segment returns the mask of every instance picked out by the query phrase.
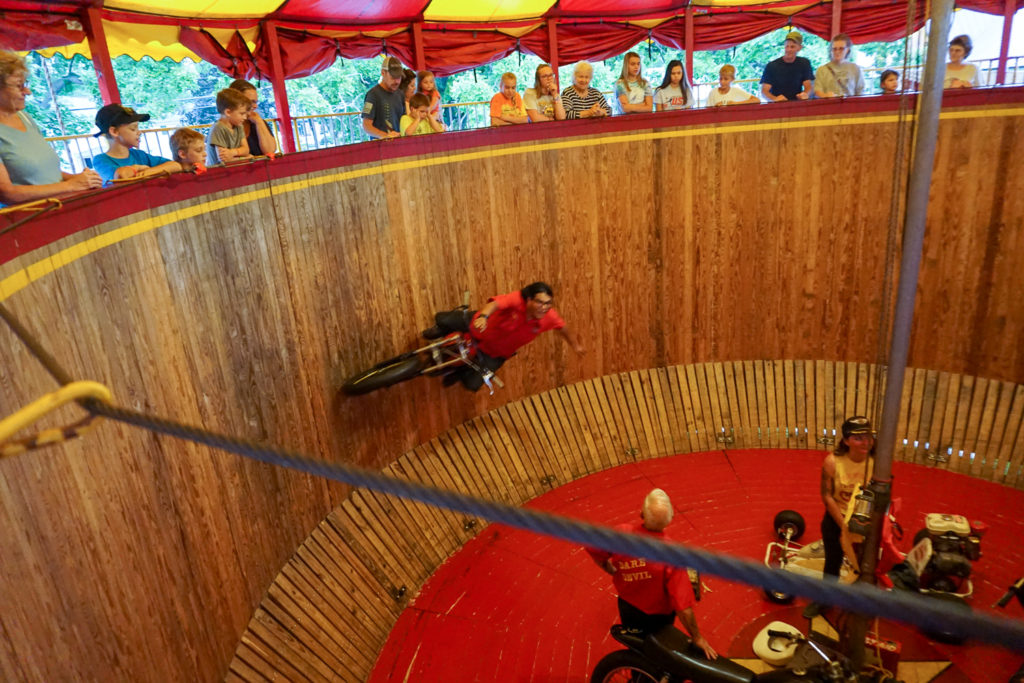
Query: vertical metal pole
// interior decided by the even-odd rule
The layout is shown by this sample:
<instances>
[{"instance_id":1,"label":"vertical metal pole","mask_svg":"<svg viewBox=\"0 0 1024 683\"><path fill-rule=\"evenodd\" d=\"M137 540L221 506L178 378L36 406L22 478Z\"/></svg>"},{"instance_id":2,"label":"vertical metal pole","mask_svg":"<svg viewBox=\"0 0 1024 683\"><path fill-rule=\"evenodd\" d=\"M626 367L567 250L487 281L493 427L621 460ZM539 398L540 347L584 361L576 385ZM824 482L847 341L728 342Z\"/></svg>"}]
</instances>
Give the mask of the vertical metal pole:
<instances>
[{"instance_id":1,"label":"vertical metal pole","mask_svg":"<svg viewBox=\"0 0 1024 683\"><path fill-rule=\"evenodd\" d=\"M878 555L882 522L890 498L892 463L903 383L906 367L923 242L943 91L946 52L953 11L953 0L933 0L928 50L921 93L921 104L916 124L914 152L907 192L907 206L903 233L902 254L888 362L887 377L877 439L873 479L870 486L876 495L871 527L863 544L860 581L873 584ZM856 669L862 667L864 660L864 641L868 618L854 614L844 640Z\"/></svg>"},{"instance_id":2,"label":"vertical metal pole","mask_svg":"<svg viewBox=\"0 0 1024 683\"><path fill-rule=\"evenodd\" d=\"M1016 8L1016 4L1014 0L1005 0L1004 11L1004 18L999 57L998 61L996 82L997 86L1006 84L1006 74L1010 40L1014 15ZM990 81L985 85L991 85Z\"/></svg>"}]
</instances>

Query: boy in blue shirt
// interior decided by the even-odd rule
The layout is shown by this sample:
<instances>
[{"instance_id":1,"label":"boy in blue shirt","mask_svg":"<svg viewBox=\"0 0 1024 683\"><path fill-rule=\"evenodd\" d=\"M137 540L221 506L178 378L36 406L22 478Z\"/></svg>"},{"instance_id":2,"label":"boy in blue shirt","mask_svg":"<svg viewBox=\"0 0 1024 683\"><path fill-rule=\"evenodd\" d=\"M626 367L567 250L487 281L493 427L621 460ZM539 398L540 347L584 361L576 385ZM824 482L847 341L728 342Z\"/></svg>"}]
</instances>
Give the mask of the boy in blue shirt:
<instances>
[{"instance_id":1,"label":"boy in blue shirt","mask_svg":"<svg viewBox=\"0 0 1024 683\"><path fill-rule=\"evenodd\" d=\"M97 113L95 120L100 132L94 135L105 137L109 145L108 152L93 157L93 168L101 177L105 185L109 185L112 180L144 177L169 172L179 172L183 169L180 164L168 159L151 155L138 148L140 137L137 123L150 120L149 114L140 114L119 104L110 104L101 108Z\"/></svg>"}]
</instances>

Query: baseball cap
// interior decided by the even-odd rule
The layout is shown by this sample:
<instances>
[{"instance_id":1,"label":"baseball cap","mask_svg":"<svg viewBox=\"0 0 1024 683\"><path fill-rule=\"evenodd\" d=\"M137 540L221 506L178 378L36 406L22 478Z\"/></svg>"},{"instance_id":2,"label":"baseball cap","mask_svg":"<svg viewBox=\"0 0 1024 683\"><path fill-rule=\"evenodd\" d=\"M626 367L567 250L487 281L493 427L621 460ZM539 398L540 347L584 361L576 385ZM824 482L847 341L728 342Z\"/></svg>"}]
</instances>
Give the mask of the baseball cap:
<instances>
[{"instance_id":1,"label":"baseball cap","mask_svg":"<svg viewBox=\"0 0 1024 683\"><path fill-rule=\"evenodd\" d=\"M135 122L142 122L150 120L150 115L136 113L133 109L125 107L120 104L109 104L99 109L95 118L95 122L100 131L94 134L94 138L104 134L111 128Z\"/></svg>"},{"instance_id":2,"label":"baseball cap","mask_svg":"<svg viewBox=\"0 0 1024 683\"><path fill-rule=\"evenodd\" d=\"M802 34L797 31L792 31L787 34L785 40L788 41L793 41L802 47Z\"/></svg>"},{"instance_id":3,"label":"baseball cap","mask_svg":"<svg viewBox=\"0 0 1024 683\"><path fill-rule=\"evenodd\" d=\"M386 57L382 66L382 70L386 70L392 78L402 79L404 73L401 61L396 57Z\"/></svg>"},{"instance_id":4,"label":"baseball cap","mask_svg":"<svg viewBox=\"0 0 1024 683\"><path fill-rule=\"evenodd\" d=\"M873 434L873 428L868 418L861 416L853 416L844 421L841 427L841 431L844 439L855 434Z\"/></svg>"}]
</instances>

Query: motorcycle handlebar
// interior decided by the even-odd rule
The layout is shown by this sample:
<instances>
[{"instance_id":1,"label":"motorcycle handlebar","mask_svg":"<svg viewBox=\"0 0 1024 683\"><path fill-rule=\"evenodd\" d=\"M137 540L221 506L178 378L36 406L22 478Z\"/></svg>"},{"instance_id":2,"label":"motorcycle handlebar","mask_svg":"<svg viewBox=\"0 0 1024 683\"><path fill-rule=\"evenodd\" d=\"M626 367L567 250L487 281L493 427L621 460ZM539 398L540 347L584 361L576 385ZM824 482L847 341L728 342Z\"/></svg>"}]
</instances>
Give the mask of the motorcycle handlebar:
<instances>
[{"instance_id":1,"label":"motorcycle handlebar","mask_svg":"<svg viewBox=\"0 0 1024 683\"><path fill-rule=\"evenodd\" d=\"M1010 602L1015 595L1024 603L1024 577L1020 577L1014 584L1009 587L1004 595L997 601L996 606L1003 608Z\"/></svg>"}]
</instances>

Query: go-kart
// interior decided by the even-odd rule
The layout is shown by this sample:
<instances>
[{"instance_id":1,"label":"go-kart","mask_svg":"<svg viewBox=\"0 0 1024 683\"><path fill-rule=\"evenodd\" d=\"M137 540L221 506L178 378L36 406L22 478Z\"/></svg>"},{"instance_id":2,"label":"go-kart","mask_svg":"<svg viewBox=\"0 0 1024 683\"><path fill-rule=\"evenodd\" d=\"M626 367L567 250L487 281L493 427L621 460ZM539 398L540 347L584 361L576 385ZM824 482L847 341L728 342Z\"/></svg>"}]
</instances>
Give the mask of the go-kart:
<instances>
[{"instance_id":1,"label":"go-kart","mask_svg":"<svg viewBox=\"0 0 1024 683\"><path fill-rule=\"evenodd\" d=\"M981 539L987 528L982 522L969 522L964 516L936 513L926 515L924 528L915 535L913 548L905 555L895 545L902 538L902 530L895 517L899 501L895 501L885 518L882 531L881 555L876 570L877 583L882 587L916 591L949 600L963 601L973 593L971 579L972 563L981 557ZM774 517L773 526L776 538L766 546L765 565L821 579L823 574L824 556L823 542L819 540L807 545L797 543L807 528L803 516L793 510L782 510ZM858 575L848 552L840 574L840 582L852 583ZM765 590L766 597L773 602L785 604L793 600L793 595Z\"/></svg>"}]
</instances>

